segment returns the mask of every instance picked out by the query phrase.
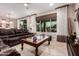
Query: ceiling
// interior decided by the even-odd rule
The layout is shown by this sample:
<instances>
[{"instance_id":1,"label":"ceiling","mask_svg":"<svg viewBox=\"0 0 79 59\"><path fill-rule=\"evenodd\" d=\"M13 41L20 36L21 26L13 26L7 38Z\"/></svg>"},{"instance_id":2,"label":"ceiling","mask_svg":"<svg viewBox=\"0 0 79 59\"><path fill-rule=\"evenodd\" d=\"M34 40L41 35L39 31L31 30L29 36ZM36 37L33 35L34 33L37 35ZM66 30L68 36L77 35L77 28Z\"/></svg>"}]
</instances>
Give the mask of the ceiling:
<instances>
[{"instance_id":1,"label":"ceiling","mask_svg":"<svg viewBox=\"0 0 79 59\"><path fill-rule=\"evenodd\" d=\"M5 16L14 18L18 18L23 17L28 15L41 13L49 10L53 10L55 8L59 6L66 5L66 3L54 3L54 5L53 6L49 6L49 3L29 3L28 7L29 7L27 10L23 3L0 3L0 16ZM10 16L7 15L10 14Z\"/></svg>"}]
</instances>

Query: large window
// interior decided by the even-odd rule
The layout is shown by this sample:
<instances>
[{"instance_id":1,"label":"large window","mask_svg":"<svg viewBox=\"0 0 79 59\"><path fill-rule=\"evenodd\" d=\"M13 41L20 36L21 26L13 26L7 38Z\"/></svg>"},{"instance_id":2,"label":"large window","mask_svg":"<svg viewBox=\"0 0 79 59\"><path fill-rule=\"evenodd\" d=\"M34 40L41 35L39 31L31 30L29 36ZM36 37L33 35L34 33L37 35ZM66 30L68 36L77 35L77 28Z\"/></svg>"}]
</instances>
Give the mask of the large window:
<instances>
[{"instance_id":1,"label":"large window","mask_svg":"<svg viewBox=\"0 0 79 59\"><path fill-rule=\"evenodd\" d=\"M45 16L40 18L36 21L37 31L44 32L56 32L57 30L57 24L56 17L52 17L46 18Z\"/></svg>"}]
</instances>

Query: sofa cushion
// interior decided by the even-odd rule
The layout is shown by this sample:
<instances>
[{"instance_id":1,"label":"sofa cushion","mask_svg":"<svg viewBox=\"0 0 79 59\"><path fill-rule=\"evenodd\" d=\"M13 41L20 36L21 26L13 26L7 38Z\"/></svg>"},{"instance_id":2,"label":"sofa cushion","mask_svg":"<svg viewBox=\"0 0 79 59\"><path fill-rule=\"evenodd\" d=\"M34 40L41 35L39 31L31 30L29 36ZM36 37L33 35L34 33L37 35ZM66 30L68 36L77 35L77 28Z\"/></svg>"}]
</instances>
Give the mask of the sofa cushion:
<instances>
[{"instance_id":1,"label":"sofa cushion","mask_svg":"<svg viewBox=\"0 0 79 59\"><path fill-rule=\"evenodd\" d=\"M21 33L21 30L19 29L15 29L15 33L18 34L16 33Z\"/></svg>"},{"instance_id":2,"label":"sofa cushion","mask_svg":"<svg viewBox=\"0 0 79 59\"><path fill-rule=\"evenodd\" d=\"M0 39L0 50L4 50L5 48L9 48L9 46L3 43L2 39Z\"/></svg>"},{"instance_id":3,"label":"sofa cushion","mask_svg":"<svg viewBox=\"0 0 79 59\"><path fill-rule=\"evenodd\" d=\"M10 29L9 30L8 29L6 33L7 35L11 35L15 34L14 30Z\"/></svg>"},{"instance_id":4,"label":"sofa cushion","mask_svg":"<svg viewBox=\"0 0 79 59\"><path fill-rule=\"evenodd\" d=\"M3 42L1 38L0 41L0 45L4 43Z\"/></svg>"},{"instance_id":5,"label":"sofa cushion","mask_svg":"<svg viewBox=\"0 0 79 59\"><path fill-rule=\"evenodd\" d=\"M0 35L5 35L5 31L7 30L3 29L0 29Z\"/></svg>"}]
</instances>

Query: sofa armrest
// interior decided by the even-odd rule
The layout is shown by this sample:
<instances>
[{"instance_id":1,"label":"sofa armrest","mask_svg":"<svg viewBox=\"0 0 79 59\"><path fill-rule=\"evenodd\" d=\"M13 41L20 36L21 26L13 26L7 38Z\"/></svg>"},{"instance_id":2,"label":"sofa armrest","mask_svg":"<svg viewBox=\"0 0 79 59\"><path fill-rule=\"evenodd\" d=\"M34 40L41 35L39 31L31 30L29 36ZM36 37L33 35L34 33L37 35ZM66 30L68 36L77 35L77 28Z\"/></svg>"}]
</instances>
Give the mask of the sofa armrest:
<instances>
[{"instance_id":1,"label":"sofa armrest","mask_svg":"<svg viewBox=\"0 0 79 59\"><path fill-rule=\"evenodd\" d=\"M4 50L3 49L0 53L0 56L7 56L14 52L17 52L16 49L12 48L8 48Z\"/></svg>"}]
</instances>

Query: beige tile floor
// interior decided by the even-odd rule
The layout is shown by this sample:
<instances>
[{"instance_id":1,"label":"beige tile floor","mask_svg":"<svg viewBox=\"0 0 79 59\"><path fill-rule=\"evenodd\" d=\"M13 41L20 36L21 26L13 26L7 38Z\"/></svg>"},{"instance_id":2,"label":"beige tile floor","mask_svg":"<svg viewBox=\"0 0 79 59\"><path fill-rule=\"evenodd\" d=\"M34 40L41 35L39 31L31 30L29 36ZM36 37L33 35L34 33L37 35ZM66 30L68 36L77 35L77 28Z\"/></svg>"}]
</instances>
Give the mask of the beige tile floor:
<instances>
[{"instance_id":1,"label":"beige tile floor","mask_svg":"<svg viewBox=\"0 0 79 59\"><path fill-rule=\"evenodd\" d=\"M59 42L52 40L50 45L48 47L48 42L46 42L40 46L38 51L40 52L38 52L39 56L68 56L67 52L66 43ZM19 45L12 47L17 49L16 50L22 55L20 56L34 56L35 54L35 48L29 45L25 44L24 45L24 49L25 50L21 51L21 45L20 44Z\"/></svg>"}]
</instances>

